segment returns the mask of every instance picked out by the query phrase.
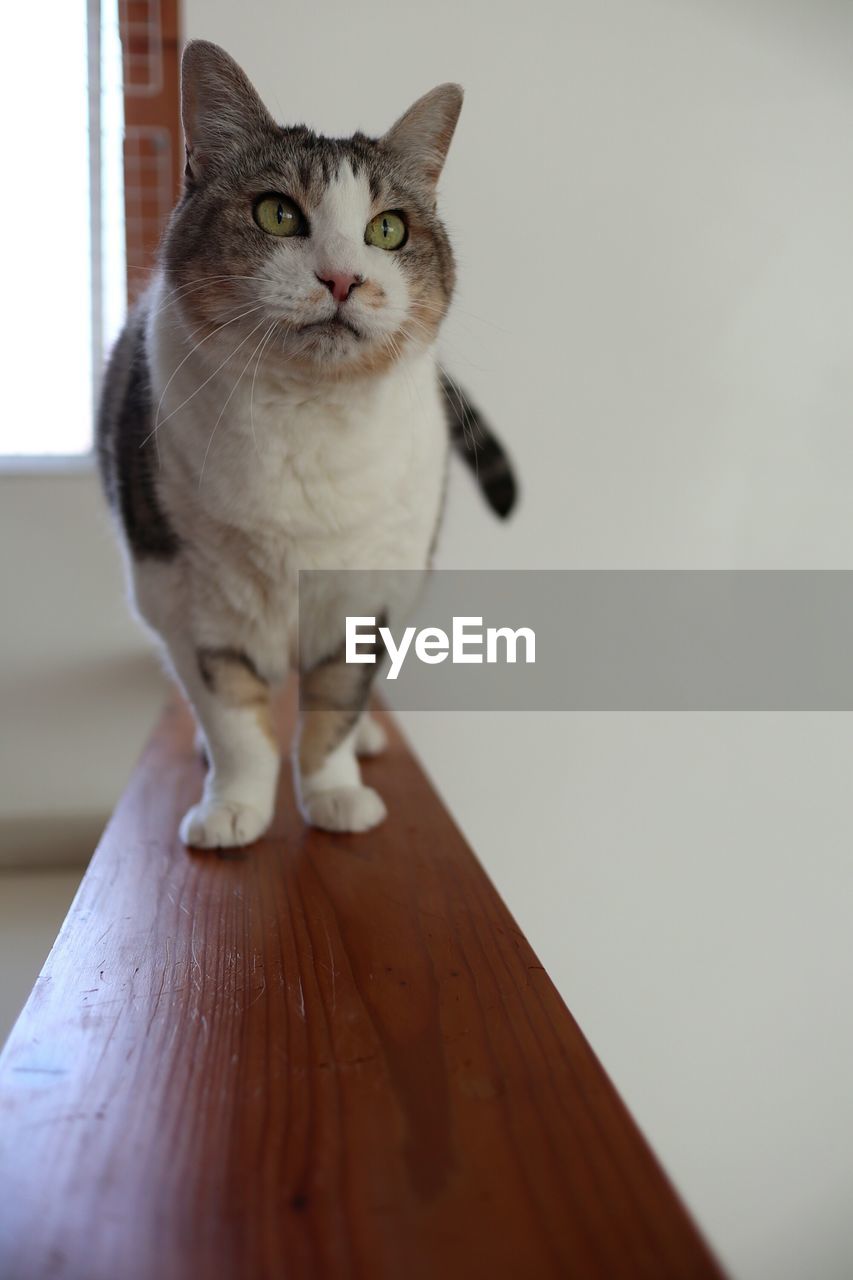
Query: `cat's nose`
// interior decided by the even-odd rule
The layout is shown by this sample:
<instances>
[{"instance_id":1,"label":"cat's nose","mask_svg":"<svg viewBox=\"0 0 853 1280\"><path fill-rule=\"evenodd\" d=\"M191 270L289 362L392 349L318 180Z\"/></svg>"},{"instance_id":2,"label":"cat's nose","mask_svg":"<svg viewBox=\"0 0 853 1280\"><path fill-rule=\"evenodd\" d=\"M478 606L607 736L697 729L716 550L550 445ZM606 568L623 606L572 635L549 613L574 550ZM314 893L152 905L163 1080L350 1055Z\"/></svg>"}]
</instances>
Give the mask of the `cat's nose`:
<instances>
[{"instance_id":1,"label":"cat's nose","mask_svg":"<svg viewBox=\"0 0 853 1280\"><path fill-rule=\"evenodd\" d=\"M317 279L328 288L335 301L340 303L346 300L355 288L362 284L364 280L363 275L330 271L316 272Z\"/></svg>"}]
</instances>

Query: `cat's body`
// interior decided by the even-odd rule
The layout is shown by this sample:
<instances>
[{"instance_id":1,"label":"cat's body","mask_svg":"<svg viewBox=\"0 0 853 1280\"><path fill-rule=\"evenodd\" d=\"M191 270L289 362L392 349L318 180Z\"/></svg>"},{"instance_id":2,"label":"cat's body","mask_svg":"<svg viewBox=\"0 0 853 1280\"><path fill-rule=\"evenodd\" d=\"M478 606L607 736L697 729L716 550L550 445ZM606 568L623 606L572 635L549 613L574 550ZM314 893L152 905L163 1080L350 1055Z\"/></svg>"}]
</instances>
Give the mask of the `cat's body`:
<instances>
[{"instance_id":1,"label":"cat's body","mask_svg":"<svg viewBox=\"0 0 853 1280\"><path fill-rule=\"evenodd\" d=\"M395 127L413 154L361 138L338 144L274 126L238 68L214 46L195 44L184 59L184 110L188 139L188 189L165 238L161 270L126 327L108 369L99 425L99 449L106 490L121 523L135 608L160 637L196 714L210 763L204 796L181 824L184 842L205 847L246 843L262 833L272 816L279 759L269 716L269 691L297 660L297 577L303 569L419 569L427 565L440 516L448 445L448 388L439 379L432 343L453 289L452 257L430 195L462 100L452 86L433 92L444 99ZM341 636L324 631L322 600L310 619L302 618L298 654L304 690L318 692L317 708L303 715L297 759L298 796L307 820L334 830L366 830L385 815L377 793L361 785L356 754L381 748L381 734L362 713L369 686L363 665L354 671L341 661ZM366 237L399 234L404 208L407 255L396 257ZM346 692L345 709L328 710L319 696L330 683ZM509 474L499 450L490 462L498 495ZM279 230L285 217L302 218L301 231Z\"/></svg>"}]
</instances>

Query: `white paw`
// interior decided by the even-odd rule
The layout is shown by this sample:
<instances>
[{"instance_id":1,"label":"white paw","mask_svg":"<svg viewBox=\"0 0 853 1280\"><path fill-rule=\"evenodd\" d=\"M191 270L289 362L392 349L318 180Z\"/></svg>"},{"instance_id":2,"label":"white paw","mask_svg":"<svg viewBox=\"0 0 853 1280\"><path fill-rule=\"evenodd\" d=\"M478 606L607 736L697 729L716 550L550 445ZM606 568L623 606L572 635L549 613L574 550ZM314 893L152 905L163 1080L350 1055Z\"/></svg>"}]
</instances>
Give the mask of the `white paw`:
<instances>
[{"instance_id":1,"label":"white paw","mask_svg":"<svg viewBox=\"0 0 853 1280\"><path fill-rule=\"evenodd\" d=\"M303 802L304 816L311 825L325 830L337 832L364 832L378 825L387 815L386 807L378 793L370 787L343 787L320 791L306 797Z\"/></svg>"},{"instance_id":2,"label":"white paw","mask_svg":"<svg viewBox=\"0 0 853 1280\"><path fill-rule=\"evenodd\" d=\"M269 825L272 816L240 802L212 798L204 799L186 813L180 825L180 838L186 846L202 849L240 847L248 844L259 838Z\"/></svg>"},{"instance_id":3,"label":"white paw","mask_svg":"<svg viewBox=\"0 0 853 1280\"><path fill-rule=\"evenodd\" d=\"M360 720L356 731L355 748L357 755L370 757L382 753L388 745L387 733L380 723L365 713Z\"/></svg>"}]
</instances>

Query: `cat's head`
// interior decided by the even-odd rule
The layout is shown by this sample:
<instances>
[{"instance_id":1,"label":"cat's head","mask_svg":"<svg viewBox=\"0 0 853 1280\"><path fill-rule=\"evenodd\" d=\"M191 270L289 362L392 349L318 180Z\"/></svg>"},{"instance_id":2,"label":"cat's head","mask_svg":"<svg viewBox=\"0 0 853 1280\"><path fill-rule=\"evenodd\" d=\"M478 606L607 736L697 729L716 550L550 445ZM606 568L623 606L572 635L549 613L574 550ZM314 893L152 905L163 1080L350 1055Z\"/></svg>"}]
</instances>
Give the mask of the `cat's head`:
<instances>
[{"instance_id":1,"label":"cat's head","mask_svg":"<svg viewBox=\"0 0 853 1280\"><path fill-rule=\"evenodd\" d=\"M339 378L381 371L407 351L432 342L449 305L454 281L454 262L447 234L436 210L436 187L462 104L462 90L454 84L441 85L420 99L378 140L357 133L346 140L327 139L302 126L283 128L275 123L241 69L225 52L209 42L195 41L186 46L182 66L182 109L187 151L185 191L166 232L161 250L173 302L199 335L217 330L216 347L231 346L239 359L286 362L289 366Z\"/></svg>"}]
</instances>

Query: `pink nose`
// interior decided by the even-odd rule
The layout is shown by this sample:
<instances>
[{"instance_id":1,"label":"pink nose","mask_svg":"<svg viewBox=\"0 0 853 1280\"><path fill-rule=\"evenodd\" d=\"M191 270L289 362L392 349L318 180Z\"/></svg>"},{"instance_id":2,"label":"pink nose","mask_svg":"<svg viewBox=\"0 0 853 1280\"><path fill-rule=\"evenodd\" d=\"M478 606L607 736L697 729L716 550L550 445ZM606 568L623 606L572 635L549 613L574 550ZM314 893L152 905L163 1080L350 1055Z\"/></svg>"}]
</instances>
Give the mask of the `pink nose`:
<instances>
[{"instance_id":1,"label":"pink nose","mask_svg":"<svg viewBox=\"0 0 853 1280\"><path fill-rule=\"evenodd\" d=\"M340 303L346 300L354 289L363 283L364 277L360 275L330 271L316 272L318 280L328 288L335 301Z\"/></svg>"}]
</instances>

